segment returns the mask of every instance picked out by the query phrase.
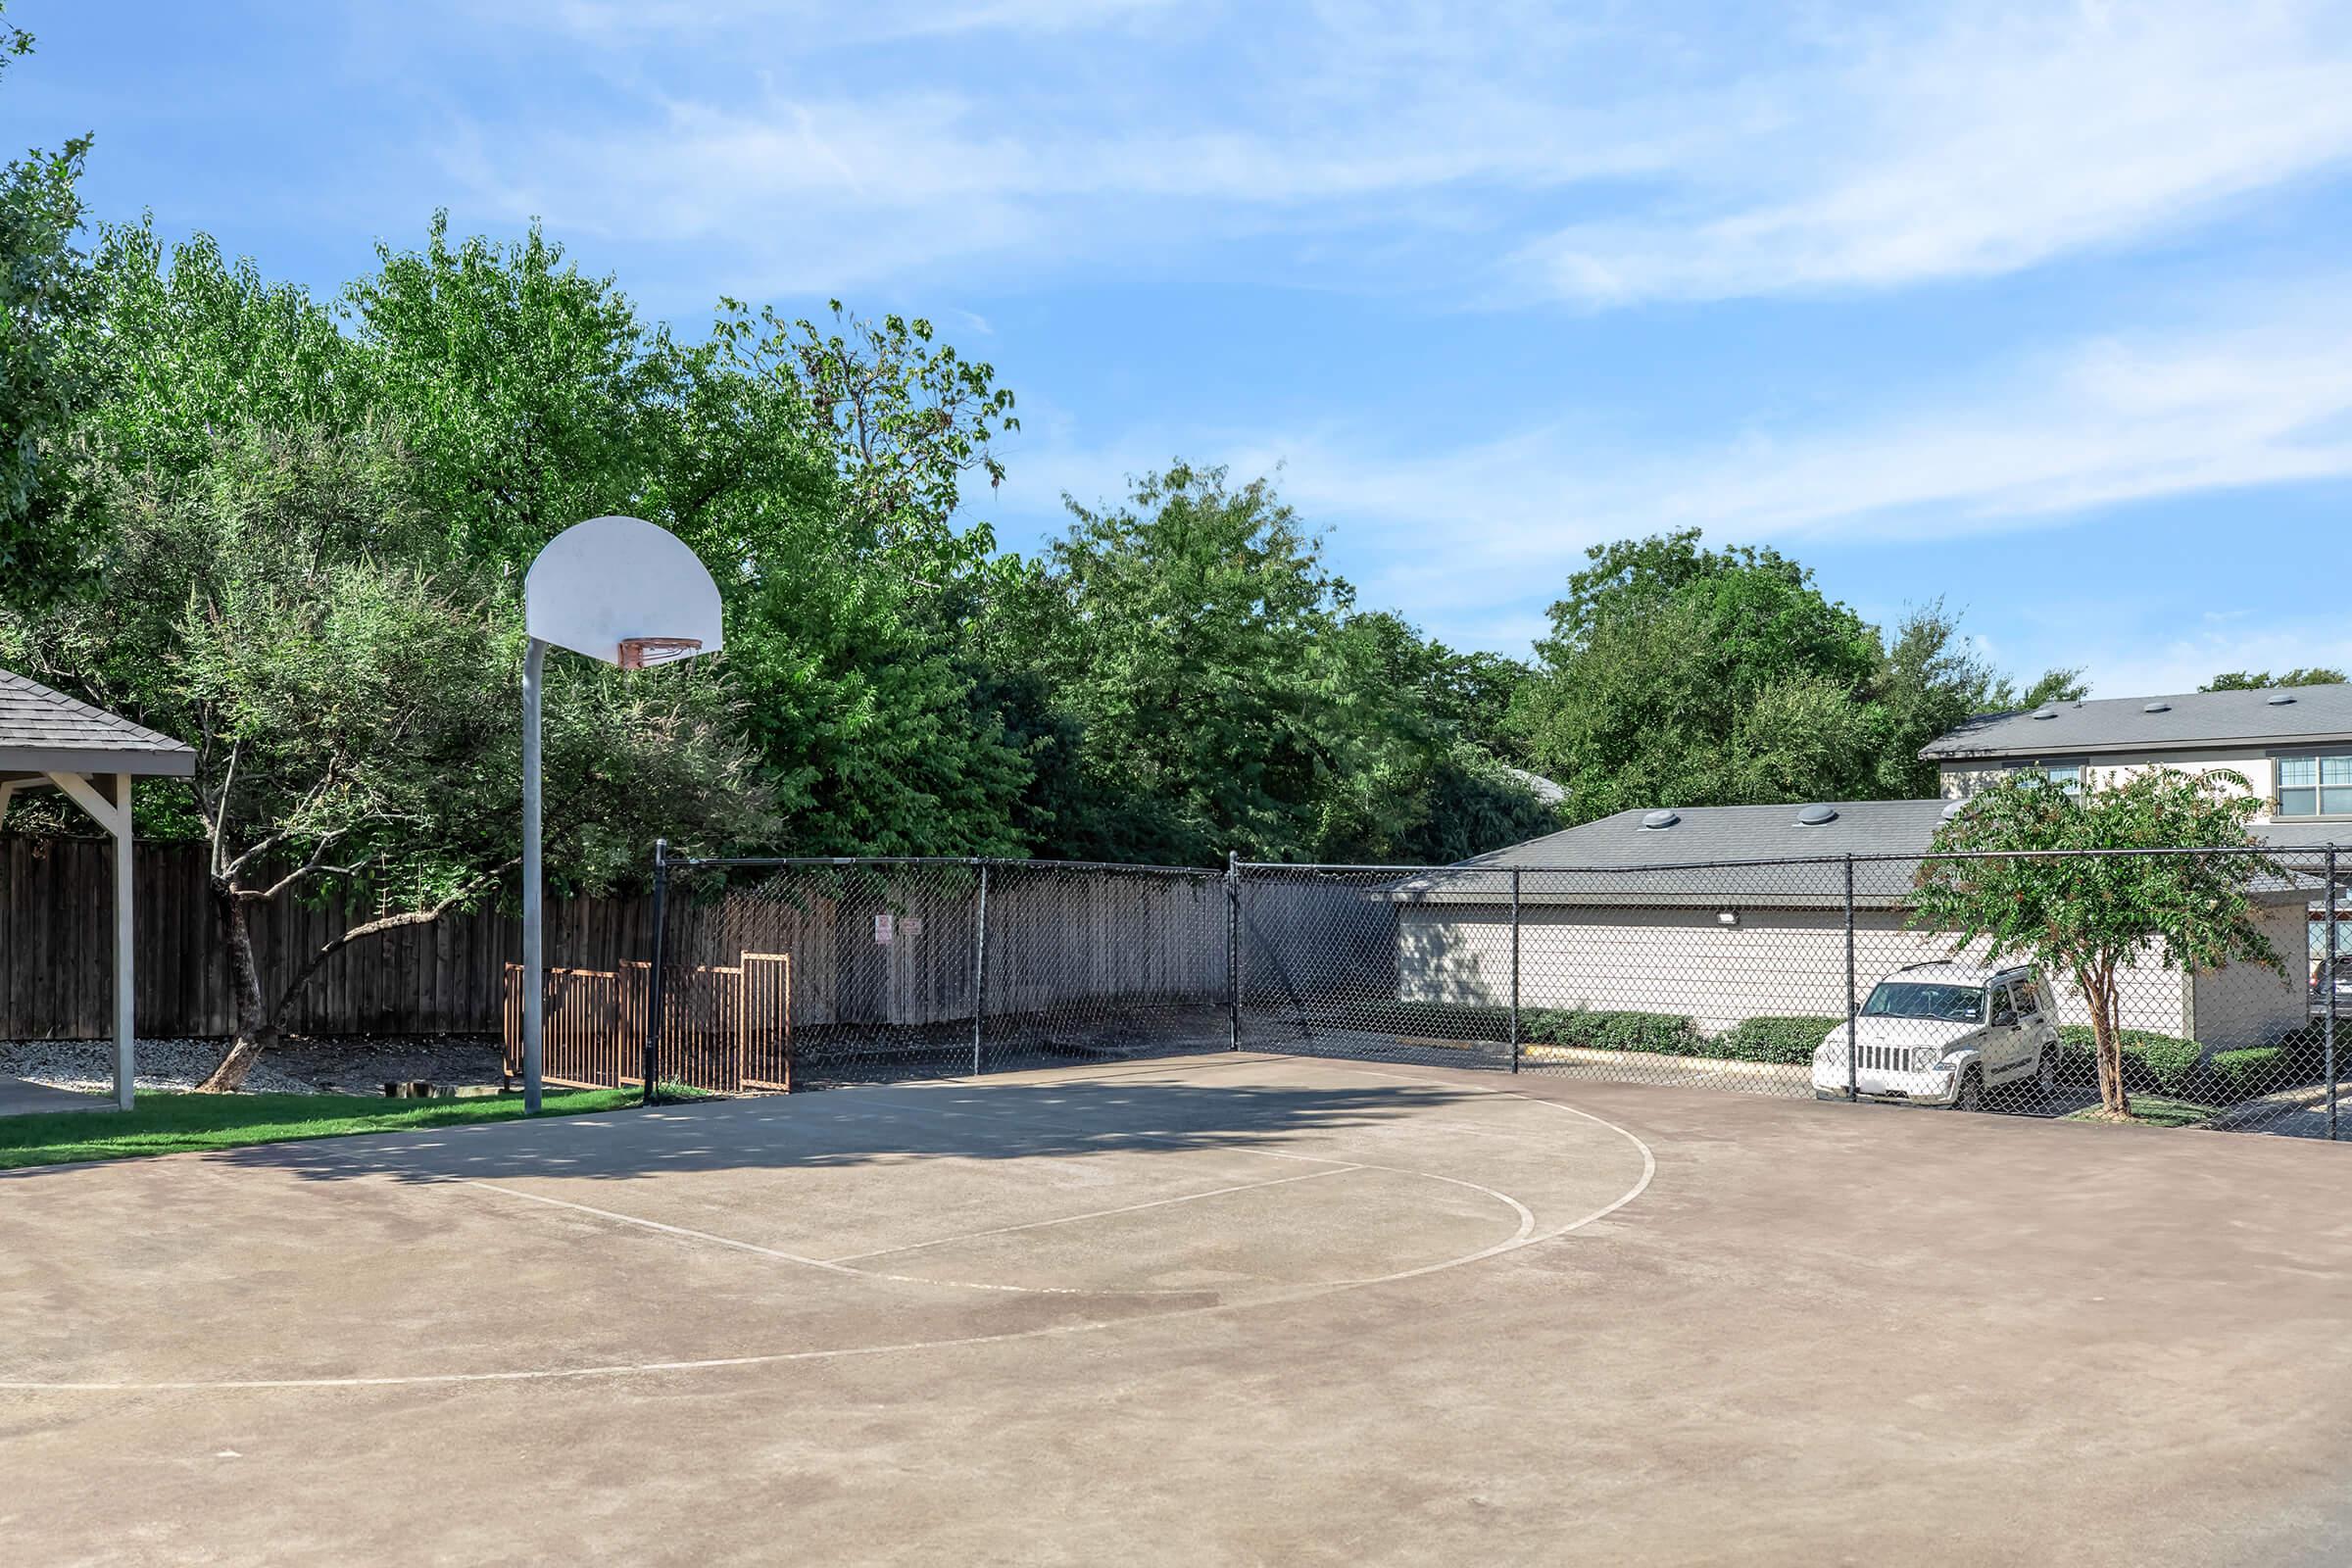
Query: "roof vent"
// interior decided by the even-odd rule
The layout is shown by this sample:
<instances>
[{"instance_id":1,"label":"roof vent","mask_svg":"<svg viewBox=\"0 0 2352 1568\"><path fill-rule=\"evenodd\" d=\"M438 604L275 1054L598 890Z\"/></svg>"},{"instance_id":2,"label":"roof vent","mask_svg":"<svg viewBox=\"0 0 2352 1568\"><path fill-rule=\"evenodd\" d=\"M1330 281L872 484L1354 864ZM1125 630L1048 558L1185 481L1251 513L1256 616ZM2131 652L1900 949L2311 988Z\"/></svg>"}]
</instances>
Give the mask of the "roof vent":
<instances>
[{"instance_id":1,"label":"roof vent","mask_svg":"<svg viewBox=\"0 0 2352 1568\"><path fill-rule=\"evenodd\" d=\"M2047 720L2057 717L2057 710L2053 708L2043 708L2033 712L2031 716L2036 720Z\"/></svg>"},{"instance_id":2,"label":"roof vent","mask_svg":"<svg viewBox=\"0 0 2352 1568\"><path fill-rule=\"evenodd\" d=\"M2147 703L2143 708L2143 712L2154 713L2169 711L2171 708L2170 703L2159 700Z\"/></svg>"},{"instance_id":3,"label":"roof vent","mask_svg":"<svg viewBox=\"0 0 2352 1568\"><path fill-rule=\"evenodd\" d=\"M1642 820L1641 827L1645 830L1660 830L1672 827L1680 821L1679 813L1671 809L1660 809L1647 812Z\"/></svg>"},{"instance_id":4,"label":"roof vent","mask_svg":"<svg viewBox=\"0 0 2352 1568\"><path fill-rule=\"evenodd\" d=\"M2295 703L2297 699L2292 695L2284 693L2278 693L2271 696L2267 699L2268 706L2285 706Z\"/></svg>"},{"instance_id":5,"label":"roof vent","mask_svg":"<svg viewBox=\"0 0 2352 1568\"><path fill-rule=\"evenodd\" d=\"M1965 797L1948 803L1942 809L1940 813L1940 820L1949 821L1961 812L1970 803Z\"/></svg>"},{"instance_id":6,"label":"roof vent","mask_svg":"<svg viewBox=\"0 0 2352 1568\"><path fill-rule=\"evenodd\" d=\"M1798 811L1796 818L1796 826L1816 826L1825 825L1837 819L1838 813L1835 808L1825 805L1808 805Z\"/></svg>"}]
</instances>

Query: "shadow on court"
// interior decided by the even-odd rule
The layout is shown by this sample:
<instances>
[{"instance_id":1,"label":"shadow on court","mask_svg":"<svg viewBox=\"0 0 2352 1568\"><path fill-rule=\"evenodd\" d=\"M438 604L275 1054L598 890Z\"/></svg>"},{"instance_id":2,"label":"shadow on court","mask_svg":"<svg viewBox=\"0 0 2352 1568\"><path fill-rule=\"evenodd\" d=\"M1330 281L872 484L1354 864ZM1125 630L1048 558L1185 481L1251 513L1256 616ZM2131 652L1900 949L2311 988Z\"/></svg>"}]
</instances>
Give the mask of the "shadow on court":
<instances>
[{"instance_id":1,"label":"shadow on court","mask_svg":"<svg viewBox=\"0 0 2352 1568\"><path fill-rule=\"evenodd\" d=\"M1290 1086L1139 1076L1043 1082L922 1084L711 1102L593 1115L249 1148L211 1156L231 1166L275 1170L324 1182L373 1176L419 1182L542 1176L620 1181L686 1172L844 1167L927 1160L1008 1160L1067 1157L1092 1153L1239 1150L1406 1119L1486 1095L1482 1091L1425 1084Z\"/></svg>"}]
</instances>

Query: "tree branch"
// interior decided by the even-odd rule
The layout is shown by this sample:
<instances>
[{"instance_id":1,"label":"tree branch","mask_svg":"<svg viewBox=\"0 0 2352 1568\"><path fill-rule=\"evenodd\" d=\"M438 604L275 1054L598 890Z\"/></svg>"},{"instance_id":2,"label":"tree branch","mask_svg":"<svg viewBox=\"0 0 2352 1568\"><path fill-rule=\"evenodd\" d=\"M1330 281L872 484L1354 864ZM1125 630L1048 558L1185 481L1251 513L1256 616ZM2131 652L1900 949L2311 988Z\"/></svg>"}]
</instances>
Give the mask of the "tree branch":
<instances>
[{"instance_id":1,"label":"tree branch","mask_svg":"<svg viewBox=\"0 0 2352 1568\"><path fill-rule=\"evenodd\" d=\"M323 837L306 861L266 889L235 889L234 896L242 901L255 903L268 902L290 890L308 877L323 871L355 876L367 863L366 859L348 866L330 866L325 861L326 853L343 835L339 830Z\"/></svg>"},{"instance_id":2,"label":"tree branch","mask_svg":"<svg viewBox=\"0 0 2352 1568\"><path fill-rule=\"evenodd\" d=\"M241 757L241 738L233 742L220 787L209 808L213 818L210 851L210 862L214 876L225 878L234 873L222 860L222 838L225 827L230 794L234 787L236 772ZM208 710L207 730L209 743L210 722Z\"/></svg>"},{"instance_id":3,"label":"tree branch","mask_svg":"<svg viewBox=\"0 0 2352 1568\"><path fill-rule=\"evenodd\" d=\"M518 859L510 859L465 883L431 907L384 916L351 927L310 956L282 991L269 1017L273 1024L306 988L328 959L358 940L391 930L429 924L453 908L495 883L504 871L518 863Z\"/></svg>"}]
</instances>

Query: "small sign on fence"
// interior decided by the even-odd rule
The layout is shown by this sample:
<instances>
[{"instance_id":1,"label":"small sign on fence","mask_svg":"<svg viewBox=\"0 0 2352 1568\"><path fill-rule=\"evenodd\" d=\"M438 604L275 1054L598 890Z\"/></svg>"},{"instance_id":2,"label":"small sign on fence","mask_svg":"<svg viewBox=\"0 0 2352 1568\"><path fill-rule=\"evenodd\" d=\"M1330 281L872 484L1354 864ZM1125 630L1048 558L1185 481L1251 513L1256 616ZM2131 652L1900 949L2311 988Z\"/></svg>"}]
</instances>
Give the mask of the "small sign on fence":
<instances>
[{"instance_id":1,"label":"small sign on fence","mask_svg":"<svg viewBox=\"0 0 2352 1568\"><path fill-rule=\"evenodd\" d=\"M877 912L873 917L873 940L877 946L889 946L894 940L894 916L890 911Z\"/></svg>"}]
</instances>

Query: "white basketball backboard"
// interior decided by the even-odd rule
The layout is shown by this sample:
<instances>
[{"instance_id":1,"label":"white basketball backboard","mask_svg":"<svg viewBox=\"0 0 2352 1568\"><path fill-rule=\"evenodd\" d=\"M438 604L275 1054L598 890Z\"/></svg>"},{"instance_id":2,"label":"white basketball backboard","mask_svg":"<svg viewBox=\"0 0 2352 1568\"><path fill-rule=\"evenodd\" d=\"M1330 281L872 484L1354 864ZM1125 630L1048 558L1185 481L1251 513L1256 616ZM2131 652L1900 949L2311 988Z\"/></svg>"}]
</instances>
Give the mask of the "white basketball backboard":
<instances>
[{"instance_id":1,"label":"white basketball backboard","mask_svg":"<svg viewBox=\"0 0 2352 1568\"><path fill-rule=\"evenodd\" d=\"M526 629L531 637L614 664L650 662L715 651L722 646L720 596L707 568L688 546L658 525L626 516L603 516L579 522L550 541L530 566L524 589Z\"/></svg>"}]
</instances>

